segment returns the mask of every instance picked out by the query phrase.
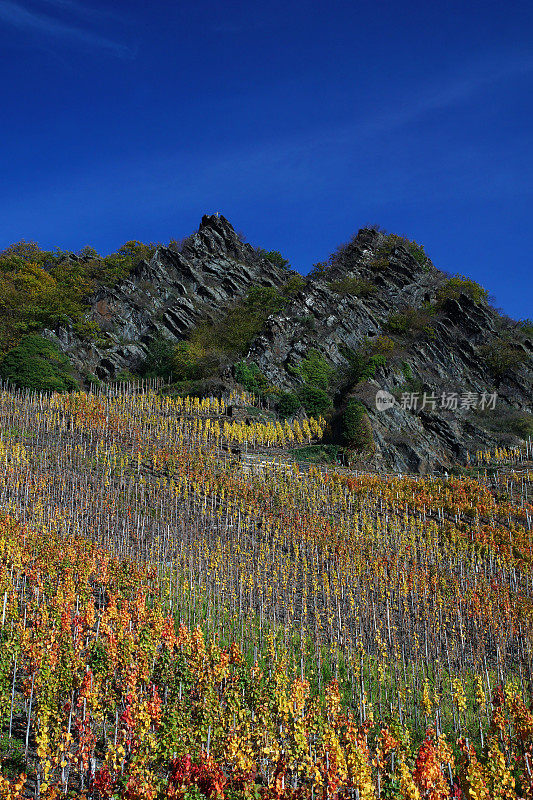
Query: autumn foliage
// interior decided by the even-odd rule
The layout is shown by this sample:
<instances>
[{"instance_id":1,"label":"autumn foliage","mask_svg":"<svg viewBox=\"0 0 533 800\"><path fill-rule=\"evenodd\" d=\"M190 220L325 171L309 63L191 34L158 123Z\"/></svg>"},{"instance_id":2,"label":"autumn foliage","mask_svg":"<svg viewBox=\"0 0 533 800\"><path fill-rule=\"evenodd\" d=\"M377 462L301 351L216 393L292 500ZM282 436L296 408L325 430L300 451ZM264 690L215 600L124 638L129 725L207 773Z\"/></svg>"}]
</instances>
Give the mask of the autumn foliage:
<instances>
[{"instance_id":1,"label":"autumn foliage","mask_svg":"<svg viewBox=\"0 0 533 800\"><path fill-rule=\"evenodd\" d=\"M532 560L530 479L528 471L501 473L497 486L480 480L374 476L270 464L249 471L226 447L233 440L256 447L259 428L232 427L220 399L170 398L128 387L105 394L0 394L0 719L3 729L0 798L162 798L392 800L514 800L532 797L533 717L531 704ZM318 438L322 422L309 420L307 437Z\"/></svg>"}]
</instances>

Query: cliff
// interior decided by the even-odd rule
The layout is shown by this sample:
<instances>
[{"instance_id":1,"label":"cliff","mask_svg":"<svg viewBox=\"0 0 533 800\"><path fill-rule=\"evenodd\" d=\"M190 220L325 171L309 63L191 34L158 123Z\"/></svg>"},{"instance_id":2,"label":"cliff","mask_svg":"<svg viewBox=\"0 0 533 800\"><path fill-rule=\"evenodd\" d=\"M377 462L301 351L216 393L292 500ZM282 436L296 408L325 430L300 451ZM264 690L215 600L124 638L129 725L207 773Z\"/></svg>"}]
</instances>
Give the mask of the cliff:
<instances>
[{"instance_id":1,"label":"cliff","mask_svg":"<svg viewBox=\"0 0 533 800\"><path fill-rule=\"evenodd\" d=\"M476 449L514 443L532 411L533 347L531 336L491 307L485 297L477 298L459 285L449 292L449 278L406 240L372 229L362 229L286 302L282 310L269 316L247 352L246 361L255 362L270 384L287 391L297 390L303 379L294 371L309 352L316 349L336 369L330 390L335 402L331 421L332 438L339 435L339 421L350 397L364 406L373 430L375 453L369 457L375 466L413 472L446 469ZM70 358L80 374L92 373L102 380L112 379L123 370L135 371L146 357L150 343L161 337L174 342L185 340L200 322L216 320L253 287L282 287L288 278L287 270L264 258L264 253L242 242L224 216L203 216L200 228L179 247L158 247L152 257L137 264L127 277L111 288L100 288L89 300L88 320L97 323L101 332L98 343L87 342L66 325L46 332ZM347 364L347 352L385 353L373 376L353 381L339 378ZM378 389L393 395L395 404L381 411L375 406ZM502 346L517 356L512 365L494 363ZM231 382L234 372L228 366L220 377ZM417 408L413 406L413 396L418 395Z\"/></svg>"}]
</instances>

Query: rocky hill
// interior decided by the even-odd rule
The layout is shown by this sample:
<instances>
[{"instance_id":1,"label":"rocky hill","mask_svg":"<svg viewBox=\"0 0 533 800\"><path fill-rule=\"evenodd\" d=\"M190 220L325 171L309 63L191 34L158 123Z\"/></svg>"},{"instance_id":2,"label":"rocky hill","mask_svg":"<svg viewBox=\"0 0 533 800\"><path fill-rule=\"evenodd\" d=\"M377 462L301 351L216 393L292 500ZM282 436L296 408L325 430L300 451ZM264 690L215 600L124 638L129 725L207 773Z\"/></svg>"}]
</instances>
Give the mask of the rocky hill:
<instances>
[{"instance_id":1,"label":"rocky hill","mask_svg":"<svg viewBox=\"0 0 533 800\"><path fill-rule=\"evenodd\" d=\"M203 216L199 230L184 241L181 247L158 247L149 261L143 259L131 271L128 276L113 287L102 287L89 300L88 320L97 324L104 335L104 345L87 342L66 326L46 333L52 338L56 338L81 374L92 373L102 380L112 379L125 370L135 371L146 356L150 342L160 337L179 342L200 322L216 318L222 310L241 297L253 286L278 286L286 277L286 272L261 257L251 245L243 243L225 217Z\"/></svg>"},{"instance_id":2,"label":"rocky hill","mask_svg":"<svg viewBox=\"0 0 533 800\"><path fill-rule=\"evenodd\" d=\"M86 301L85 319L98 330L98 337L82 336L73 325L63 322L43 331L68 357L80 377L91 374L104 382L145 368L154 342L177 343L190 340L200 325L215 327L229 310L242 305L252 289L263 287L283 301L263 320L243 352L230 351L216 363L219 385L233 382L242 375L242 364L253 367L274 404L277 398L301 398L306 386L310 397L329 398L330 439L349 446L366 448L366 457L376 467L414 472L449 469L451 464L464 461L467 451L515 443L532 429L533 339L531 327L502 317L487 301L486 293L472 281L451 278L434 267L421 246L375 229L363 229L306 279L300 279L262 251L244 243L224 216L204 216L198 230L180 245L158 246L150 257L140 261L115 285L100 286ZM343 421L353 412L360 430L362 417L370 429L364 442L351 441ZM376 392L386 392L382 408L376 405Z\"/></svg>"},{"instance_id":3,"label":"rocky hill","mask_svg":"<svg viewBox=\"0 0 533 800\"><path fill-rule=\"evenodd\" d=\"M483 298L479 303L459 288L446 297L449 278L427 262L421 264L405 246L398 242L384 258L381 254L386 236L375 230L364 229L337 255L327 273L310 281L283 313L268 319L264 330L252 344L249 355L272 382L288 383L287 369L296 364L311 347L318 346L332 364L342 367L347 346L356 352L362 348L384 352L392 345L390 355L371 379L344 387L334 404L340 408L350 396L363 402L371 421L378 463L404 471L423 472L446 467L452 462L464 462L466 453L512 442L514 433L527 433L527 422L533 406L533 338L500 316ZM350 276L372 289L362 297L342 293L343 283L348 289ZM378 390L387 390L395 399L395 405L378 411L375 400ZM503 363L506 357L514 358L514 364ZM522 432L518 420L526 421ZM493 411L494 393L498 395Z\"/></svg>"}]
</instances>

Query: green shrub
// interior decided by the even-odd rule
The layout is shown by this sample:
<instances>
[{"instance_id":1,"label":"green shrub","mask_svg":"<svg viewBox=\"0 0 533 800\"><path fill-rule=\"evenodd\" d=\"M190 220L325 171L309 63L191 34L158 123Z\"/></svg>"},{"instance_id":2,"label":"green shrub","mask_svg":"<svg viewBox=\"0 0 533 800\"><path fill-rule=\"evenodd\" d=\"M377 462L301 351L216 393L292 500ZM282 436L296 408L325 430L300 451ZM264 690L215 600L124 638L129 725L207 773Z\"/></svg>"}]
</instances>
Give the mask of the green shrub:
<instances>
[{"instance_id":1,"label":"green shrub","mask_svg":"<svg viewBox=\"0 0 533 800\"><path fill-rule=\"evenodd\" d=\"M370 265L373 270L378 271L386 269L390 266L389 258L385 257L377 257L372 261Z\"/></svg>"},{"instance_id":2,"label":"green shrub","mask_svg":"<svg viewBox=\"0 0 533 800\"><path fill-rule=\"evenodd\" d=\"M72 374L72 368L69 360L54 343L45 338L38 335L27 335L22 338L17 346L7 353L0 364L0 376L12 385L39 391L55 391L62 392L78 388L78 383Z\"/></svg>"},{"instance_id":3,"label":"green shrub","mask_svg":"<svg viewBox=\"0 0 533 800\"><path fill-rule=\"evenodd\" d=\"M250 288L244 301L245 308L253 314L258 315L265 319L271 314L280 312L287 303L287 299L282 297L279 290L274 287L255 286Z\"/></svg>"},{"instance_id":4,"label":"green shrub","mask_svg":"<svg viewBox=\"0 0 533 800\"><path fill-rule=\"evenodd\" d=\"M128 369L124 369L116 374L113 380L114 383L123 384L130 383L134 383L138 381L138 377Z\"/></svg>"},{"instance_id":5,"label":"green shrub","mask_svg":"<svg viewBox=\"0 0 533 800\"><path fill-rule=\"evenodd\" d=\"M318 463L335 464L339 462L342 457L343 452L343 448L337 445L329 444L318 444L294 448L289 451L289 455L297 461L302 462Z\"/></svg>"},{"instance_id":6,"label":"green shrub","mask_svg":"<svg viewBox=\"0 0 533 800\"><path fill-rule=\"evenodd\" d=\"M0 759L2 763L2 776L9 779L18 778L21 773L27 772L28 768L25 755L23 741L14 738L10 738L7 733L0 736Z\"/></svg>"},{"instance_id":7,"label":"green shrub","mask_svg":"<svg viewBox=\"0 0 533 800\"><path fill-rule=\"evenodd\" d=\"M223 318L215 322L205 322L198 325L191 333L190 338L191 344L206 351L217 351L228 354L231 358L246 353L252 340L261 328L256 319L241 306L237 306L226 313Z\"/></svg>"},{"instance_id":8,"label":"green shrub","mask_svg":"<svg viewBox=\"0 0 533 800\"><path fill-rule=\"evenodd\" d=\"M406 382L409 382L413 380L413 376L412 369L411 365L407 362L403 361L401 366Z\"/></svg>"},{"instance_id":9,"label":"green shrub","mask_svg":"<svg viewBox=\"0 0 533 800\"><path fill-rule=\"evenodd\" d=\"M433 339L435 332L432 323L435 312L435 308L428 303L421 308L416 309L412 307L409 307L403 311L390 314L383 327L389 332L401 336L408 334L425 334Z\"/></svg>"},{"instance_id":10,"label":"green shrub","mask_svg":"<svg viewBox=\"0 0 533 800\"><path fill-rule=\"evenodd\" d=\"M372 267L376 269L387 267L389 263L389 257L397 246L404 246L424 271L428 271L433 264L425 252L424 247L406 237L389 234L383 237L377 251ZM337 247L334 253L326 261L315 263L308 276L313 279L321 279L326 278L333 268L344 271L349 271L360 254L360 245L358 239L359 234L356 234L347 242ZM365 291L366 287L357 287L357 295L361 291ZM372 226L375 231L379 230L379 226Z\"/></svg>"},{"instance_id":11,"label":"green shrub","mask_svg":"<svg viewBox=\"0 0 533 800\"><path fill-rule=\"evenodd\" d=\"M533 337L533 320L529 319L519 320L519 328L522 334L528 337Z\"/></svg>"},{"instance_id":12,"label":"green shrub","mask_svg":"<svg viewBox=\"0 0 533 800\"><path fill-rule=\"evenodd\" d=\"M97 378L97 376L92 373L90 373L85 376L85 380L88 385L90 389L96 389L102 386L102 381Z\"/></svg>"},{"instance_id":13,"label":"green shrub","mask_svg":"<svg viewBox=\"0 0 533 800\"><path fill-rule=\"evenodd\" d=\"M464 294L472 299L475 303L479 303L488 299L488 292L479 284L466 276L456 275L448 280L438 288L436 293L437 301L439 305L450 299L458 299L461 294Z\"/></svg>"},{"instance_id":14,"label":"green shrub","mask_svg":"<svg viewBox=\"0 0 533 800\"><path fill-rule=\"evenodd\" d=\"M303 277L299 275L292 275L282 286L280 291L283 297L292 298L307 285L307 281Z\"/></svg>"},{"instance_id":15,"label":"green shrub","mask_svg":"<svg viewBox=\"0 0 533 800\"><path fill-rule=\"evenodd\" d=\"M518 413L510 417L508 423L507 429L521 438L526 439L533 436L533 415L526 412Z\"/></svg>"},{"instance_id":16,"label":"green shrub","mask_svg":"<svg viewBox=\"0 0 533 800\"><path fill-rule=\"evenodd\" d=\"M46 327L52 328L72 322L76 333L85 338L93 338L97 327L83 318L88 309L87 296L100 286L112 285L119 279L125 276L140 259L150 257L156 245L148 245L132 241L125 244L117 252L103 258L93 249L86 246L77 258L59 250L54 252L41 250L35 242L20 242L10 246L0 253L0 355L15 347L23 336L39 331Z\"/></svg>"},{"instance_id":17,"label":"green shrub","mask_svg":"<svg viewBox=\"0 0 533 800\"><path fill-rule=\"evenodd\" d=\"M310 386L318 387L322 389L327 390L331 378L335 370L321 355L318 350L311 348L305 359L302 360L298 366L291 369L292 373L299 376Z\"/></svg>"},{"instance_id":18,"label":"green shrub","mask_svg":"<svg viewBox=\"0 0 533 800\"><path fill-rule=\"evenodd\" d=\"M386 363L386 356L382 353L377 353L370 355L368 343L356 351L345 345L341 345L339 349L341 353L348 363L348 366L340 368L340 376L343 381L351 386L374 378L378 368L383 367Z\"/></svg>"},{"instance_id":19,"label":"green shrub","mask_svg":"<svg viewBox=\"0 0 533 800\"><path fill-rule=\"evenodd\" d=\"M255 286L248 291L247 296L225 312L218 320L201 323L189 335L189 345L196 359L203 359L204 367L202 371L206 374L205 366L210 356L212 363L224 356L230 358L245 355L253 339L262 329L266 320L271 314L278 313L290 302L290 296L298 291L304 281L298 276L291 276L280 290L274 287ZM183 374L183 369L179 369L176 374ZM187 374L186 378L192 377Z\"/></svg>"},{"instance_id":20,"label":"green shrub","mask_svg":"<svg viewBox=\"0 0 533 800\"><path fill-rule=\"evenodd\" d=\"M374 450L374 443L372 430L369 418L365 408L358 400L350 397L342 417L342 436L348 447L358 450Z\"/></svg>"},{"instance_id":21,"label":"green shrub","mask_svg":"<svg viewBox=\"0 0 533 800\"><path fill-rule=\"evenodd\" d=\"M79 265L74 264L70 267L53 263L50 267L43 252L38 261L25 261L15 249L15 254L0 254L0 353L6 352L17 344L23 336L41 330L45 327L54 327L59 324L65 324L69 318L79 321L84 310L82 299L89 285Z\"/></svg>"},{"instance_id":22,"label":"green shrub","mask_svg":"<svg viewBox=\"0 0 533 800\"><path fill-rule=\"evenodd\" d=\"M487 367L496 379L500 379L509 372L513 372L527 357L524 351L513 342L513 340L505 336L500 336L489 343L479 348L479 352L484 360Z\"/></svg>"},{"instance_id":23,"label":"green shrub","mask_svg":"<svg viewBox=\"0 0 533 800\"><path fill-rule=\"evenodd\" d=\"M100 286L112 286L118 281L128 276L133 268L141 261L150 259L159 245L158 243L143 243L133 240L126 243L115 252L103 257L91 248L85 248L81 253L90 256L85 260L80 262L88 279L93 283L93 288Z\"/></svg>"},{"instance_id":24,"label":"green shrub","mask_svg":"<svg viewBox=\"0 0 533 800\"><path fill-rule=\"evenodd\" d=\"M149 260L154 254L158 244L154 243L147 244L134 240L125 243L117 252L103 258L105 268L113 278L127 276L133 267L143 260Z\"/></svg>"},{"instance_id":25,"label":"green shrub","mask_svg":"<svg viewBox=\"0 0 533 800\"><path fill-rule=\"evenodd\" d=\"M260 370L258 366L255 362L247 362L243 360L234 365L234 371L235 379L244 386L247 391L260 395L266 391L269 385L266 376Z\"/></svg>"},{"instance_id":26,"label":"green shrub","mask_svg":"<svg viewBox=\"0 0 533 800\"><path fill-rule=\"evenodd\" d=\"M371 347L373 354L386 356L390 355L393 351L395 347L395 342L389 337L384 335L380 335L371 343Z\"/></svg>"},{"instance_id":27,"label":"green shrub","mask_svg":"<svg viewBox=\"0 0 533 800\"><path fill-rule=\"evenodd\" d=\"M277 407L278 415L283 419L295 416L302 409L302 404L297 394L290 392L281 392L278 396Z\"/></svg>"},{"instance_id":28,"label":"green shrub","mask_svg":"<svg viewBox=\"0 0 533 800\"><path fill-rule=\"evenodd\" d=\"M387 331L400 335L406 334L411 327L409 318L406 313L399 312L390 314L384 326Z\"/></svg>"},{"instance_id":29,"label":"green shrub","mask_svg":"<svg viewBox=\"0 0 533 800\"><path fill-rule=\"evenodd\" d=\"M328 282L328 288L337 293L343 295L355 296L360 297L365 297L375 292L376 288L371 282L364 279L348 276L341 280Z\"/></svg>"},{"instance_id":30,"label":"green shrub","mask_svg":"<svg viewBox=\"0 0 533 800\"><path fill-rule=\"evenodd\" d=\"M533 415L529 413L503 408L498 404L494 410L479 409L475 412L478 416L481 424L489 430L495 432L507 434L512 434L521 438L526 439L533 436Z\"/></svg>"},{"instance_id":31,"label":"green shrub","mask_svg":"<svg viewBox=\"0 0 533 800\"><path fill-rule=\"evenodd\" d=\"M252 287L245 298L230 309L218 321L201 323L190 335L190 341L197 347L202 348L206 351L216 351L224 353L229 356L244 355L248 350L252 340L261 330L266 320L271 314L280 312L289 301L288 297L283 297L275 287Z\"/></svg>"},{"instance_id":32,"label":"green shrub","mask_svg":"<svg viewBox=\"0 0 533 800\"><path fill-rule=\"evenodd\" d=\"M219 371L221 359L219 352L207 350L193 341L181 341L176 344L163 336L159 336L150 343L146 357L138 371L141 376L149 378L160 377L168 381L179 382L198 381L214 375Z\"/></svg>"},{"instance_id":33,"label":"green shrub","mask_svg":"<svg viewBox=\"0 0 533 800\"><path fill-rule=\"evenodd\" d=\"M274 250L270 251L267 251L262 248L257 248L256 252L263 258L283 269L289 269L290 265L289 260L283 257L280 252Z\"/></svg>"},{"instance_id":34,"label":"green shrub","mask_svg":"<svg viewBox=\"0 0 533 800\"><path fill-rule=\"evenodd\" d=\"M170 377L172 374L172 380L176 381L193 380L200 378L199 360L204 351L193 348L190 342L186 341L182 341L177 344L167 347L169 343L165 343L161 349L161 365L163 369L164 377Z\"/></svg>"},{"instance_id":35,"label":"green shrub","mask_svg":"<svg viewBox=\"0 0 533 800\"><path fill-rule=\"evenodd\" d=\"M79 337L88 341L92 341L96 342L101 333L101 329L98 323L86 320L85 318L74 320L72 327L75 332Z\"/></svg>"},{"instance_id":36,"label":"green shrub","mask_svg":"<svg viewBox=\"0 0 533 800\"><path fill-rule=\"evenodd\" d=\"M216 349L206 350L196 346L194 342L179 343L176 349L174 359L174 369L183 369L180 380L190 380L197 381L206 380L215 376L219 375L222 368L229 366L227 357L222 353ZM188 345L188 350L182 349L182 345Z\"/></svg>"},{"instance_id":37,"label":"green shrub","mask_svg":"<svg viewBox=\"0 0 533 800\"><path fill-rule=\"evenodd\" d=\"M314 316L310 314L304 315L295 317L295 322L296 322L304 326L310 330L316 330L316 322Z\"/></svg>"},{"instance_id":38,"label":"green shrub","mask_svg":"<svg viewBox=\"0 0 533 800\"><path fill-rule=\"evenodd\" d=\"M400 401L401 397L404 392L408 392L422 394L424 390L425 386L424 382L413 374L412 369L410 364L404 361L401 366L405 381L403 385L393 388L392 393L396 400Z\"/></svg>"},{"instance_id":39,"label":"green shrub","mask_svg":"<svg viewBox=\"0 0 533 800\"><path fill-rule=\"evenodd\" d=\"M330 262L326 261L314 263L312 268L307 277L314 279L319 279L323 278L327 276L329 271L329 263Z\"/></svg>"},{"instance_id":40,"label":"green shrub","mask_svg":"<svg viewBox=\"0 0 533 800\"><path fill-rule=\"evenodd\" d=\"M298 390L299 403L303 406L307 413L315 416L324 413L332 407L332 401L327 391L331 378L335 374L335 369L316 349L311 348L306 357L295 367L289 367L289 372L299 377L305 382Z\"/></svg>"},{"instance_id":41,"label":"green shrub","mask_svg":"<svg viewBox=\"0 0 533 800\"><path fill-rule=\"evenodd\" d=\"M43 251L36 242L27 242L22 240L9 246L0 252L0 272L11 272L15 268L19 268L26 264L34 264L48 270L60 263L65 257L66 253L58 249L54 251Z\"/></svg>"},{"instance_id":42,"label":"green shrub","mask_svg":"<svg viewBox=\"0 0 533 800\"><path fill-rule=\"evenodd\" d=\"M433 264L425 252L424 246L412 240L410 240L405 236L401 236L394 234L388 234L385 238L378 250L377 256L382 258L391 254L396 247L403 246L424 270L428 271Z\"/></svg>"},{"instance_id":43,"label":"green shrub","mask_svg":"<svg viewBox=\"0 0 533 800\"><path fill-rule=\"evenodd\" d=\"M298 396L307 414L315 417L319 415L324 414L332 407L332 400L326 391L318 386L308 385L304 385L298 389Z\"/></svg>"},{"instance_id":44,"label":"green shrub","mask_svg":"<svg viewBox=\"0 0 533 800\"><path fill-rule=\"evenodd\" d=\"M172 342L162 336L160 336L149 345L145 363L144 374L147 378L152 378L161 377L168 381L175 367L175 361L176 345Z\"/></svg>"},{"instance_id":45,"label":"green shrub","mask_svg":"<svg viewBox=\"0 0 533 800\"><path fill-rule=\"evenodd\" d=\"M176 345L164 337L160 335L149 344L146 357L139 370L140 374L148 378L161 377L168 381L174 368L174 358Z\"/></svg>"}]
</instances>

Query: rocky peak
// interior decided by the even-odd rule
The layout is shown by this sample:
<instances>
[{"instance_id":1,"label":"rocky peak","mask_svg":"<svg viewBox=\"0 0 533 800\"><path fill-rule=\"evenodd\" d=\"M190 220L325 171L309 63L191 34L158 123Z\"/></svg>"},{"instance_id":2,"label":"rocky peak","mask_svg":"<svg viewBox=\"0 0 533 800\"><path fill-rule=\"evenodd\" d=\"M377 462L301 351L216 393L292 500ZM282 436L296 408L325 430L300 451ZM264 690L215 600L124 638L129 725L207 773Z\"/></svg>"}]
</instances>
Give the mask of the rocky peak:
<instances>
[{"instance_id":1,"label":"rocky peak","mask_svg":"<svg viewBox=\"0 0 533 800\"><path fill-rule=\"evenodd\" d=\"M510 420L521 414L532 414L533 380L533 357L527 341L518 345L525 357L508 376L501 380L491 371L483 351L487 344L497 345L499 314L484 301L476 302L464 292L437 304L438 290L450 278L428 262L420 263L410 248L399 241L383 255L385 235L373 229L362 229L352 241L337 250L326 273L312 282L282 313L268 319L263 330L253 343L249 355L272 383L290 391L297 391L299 381L292 370L312 347L318 349L329 362L340 369L346 364L344 349L372 351L372 343L384 338L393 348L384 367L377 370L374 379L344 389L345 395L337 398L336 405L341 408L351 395L366 407L372 425L376 446L375 464L410 472L424 472L436 469L449 469L451 464L477 450L509 444L519 440L497 419ZM462 406L462 398L468 393L478 399L496 391L499 404L492 414L475 406ZM403 335L394 333L390 319L414 314L414 327ZM370 289L359 296L341 288L346 277L364 280ZM393 408L381 412L376 406L377 390L389 392L397 401ZM399 402L404 394L418 395L417 408L402 407ZM458 409L440 408L443 396L455 395L458 399ZM424 395L436 401L422 407Z\"/></svg>"},{"instance_id":2,"label":"rocky peak","mask_svg":"<svg viewBox=\"0 0 533 800\"><path fill-rule=\"evenodd\" d=\"M148 344L159 336L176 342L186 337L190 329L202 321L213 319L238 300L254 285L278 286L287 278L286 271L265 259L250 245L242 242L232 226L223 215L204 215L198 230L182 242L181 246L159 246L150 260L141 260L121 282L112 288L100 288L89 300L90 309L86 320L97 324L105 336L105 344L89 344L66 327L46 333L58 341L82 374L92 373L104 380L115 377L121 371L135 369L145 357Z\"/></svg>"},{"instance_id":3,"label":"rocky peak","mask_svg":"<svg viewBox=\"0 0 533 800\"><path fill-rule=\"evenodd\" d=\"M229 221L222 215L203 215L198 231L186 240L184 247L185 253L193 252L193 254L199 250L218 255L224 254L236 260L253 260L255 253L254 248L242 242Z\"/></svg>"},{"instance_id":4,"label":"rocky peak","mask_svg":"<svg viewBox=\"0 0 533 800\"><path fill-rule=\"evenodd\" d=\"M443 301L438 292L449 277L435 268L419 247L401 237L391 237L374 228L363 228L345 245L336 250L322 274L308 280L281 311L270 316L252 343L246 358L255 362L271 384L287 391L298 392L302 379L293 370L312 349L317 349L339 373L346 364L345 349L372 352L372 342L391 348L385 365L377 370L374 378L352 386L335 387L337 412L353 396L365 406L372 425L376 447L375 464L415 473L445 468L477 449L509 443L513 436L499 435L497 418L532 412L533 355L530 341L520 343L524 356L511 376L496 379L482 354L485 344L497 341L500 316L485 302L476 302L464 292ZM159 247L150 260L140 262L119 285L98 291L90 300L88 320L97 323L102 334L97 343L89 343L65 327L48 334L56 339L81 373L93 373L105 381L123 370L134 370L145 357L150 343L160 336L175 342L184 339L198 323L215 319L246 294L252 286L281 287L287 280L287 271L265 259L258 250L242 241L224 215L204 215L197 231L177 246ZM438 407L443 395L472 393L478 396L498 390L498 407L492 416L461 406L453 410ZM390 410L378 411L375 400L378 389L387 391L398 400L407 392L436 398L437 407L408 408L397 402ZM403 317L413 326L403 334L390 323Z\"/></svg>"}]
</instances>

